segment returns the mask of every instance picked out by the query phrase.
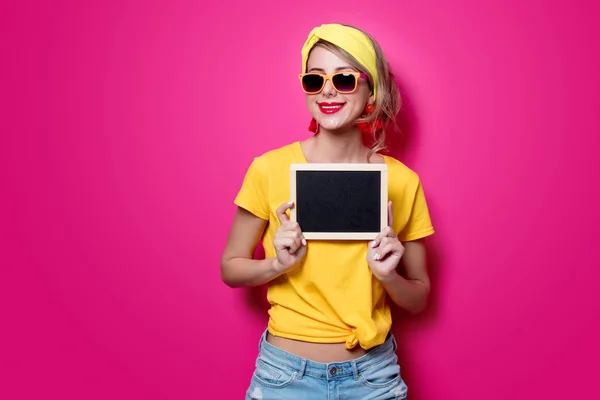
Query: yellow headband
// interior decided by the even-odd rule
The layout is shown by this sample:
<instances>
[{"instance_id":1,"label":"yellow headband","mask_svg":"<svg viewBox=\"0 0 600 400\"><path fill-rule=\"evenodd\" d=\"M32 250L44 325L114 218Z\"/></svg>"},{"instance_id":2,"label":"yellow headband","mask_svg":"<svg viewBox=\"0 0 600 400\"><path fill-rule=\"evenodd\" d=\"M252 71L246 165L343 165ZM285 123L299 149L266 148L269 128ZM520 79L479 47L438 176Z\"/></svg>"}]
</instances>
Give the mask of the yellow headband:
<instances>
[{"instance_id":1,"label":"yellow headband","mask_svg":"<svg viewBox=\"0 0 600 400\"><path fill-rule=\"evenodd\" d=\"M346 51L351 55L362 65L366 68L373 80L373 96L376 100L376 95L378 78L376 64L376 54L372 42L365 34L358 30L350 27L338 24L325 24L315 28L310 33L302 49L302 73L306 72L308 56L313 46L321 39L331 43Z\"/></svg>"}]
</instances>

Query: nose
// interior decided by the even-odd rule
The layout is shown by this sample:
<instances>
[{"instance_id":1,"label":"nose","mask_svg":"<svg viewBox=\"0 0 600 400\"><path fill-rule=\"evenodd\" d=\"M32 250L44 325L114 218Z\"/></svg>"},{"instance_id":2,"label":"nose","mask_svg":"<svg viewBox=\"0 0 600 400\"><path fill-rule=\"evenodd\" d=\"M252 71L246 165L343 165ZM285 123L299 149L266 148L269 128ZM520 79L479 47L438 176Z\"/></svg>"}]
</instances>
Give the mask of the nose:
<instances>
[{"instance_id":1,"label":"nose","mask_svg":"<svg viewBox=\"0 0 600 400\"><path fill-rule=\"evenodd\" d=\"M329 97L334 97L337 92L334 88L330 79L326 80L326 81L322 92L324 96Z\"/></svg>"}]
</instances>

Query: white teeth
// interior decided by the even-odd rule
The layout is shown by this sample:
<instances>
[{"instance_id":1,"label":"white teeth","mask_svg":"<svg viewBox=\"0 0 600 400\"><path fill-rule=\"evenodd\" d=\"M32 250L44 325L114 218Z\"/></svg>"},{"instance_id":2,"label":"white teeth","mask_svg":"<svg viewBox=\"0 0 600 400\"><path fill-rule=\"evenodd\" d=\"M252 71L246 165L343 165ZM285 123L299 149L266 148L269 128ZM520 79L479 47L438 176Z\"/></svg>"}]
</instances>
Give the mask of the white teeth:
<instances>
[{"instance_id":1,"label":"white teeth","mask_svg":"<svg viewBox=\"0 0 600 400\"><path fill-rule=\"evenodd\" d=\"M338 109L342 107L342 105L338 105L340 106L321 106L322 108L330 110L328 109Z\"/></svg>"}]
</instances>

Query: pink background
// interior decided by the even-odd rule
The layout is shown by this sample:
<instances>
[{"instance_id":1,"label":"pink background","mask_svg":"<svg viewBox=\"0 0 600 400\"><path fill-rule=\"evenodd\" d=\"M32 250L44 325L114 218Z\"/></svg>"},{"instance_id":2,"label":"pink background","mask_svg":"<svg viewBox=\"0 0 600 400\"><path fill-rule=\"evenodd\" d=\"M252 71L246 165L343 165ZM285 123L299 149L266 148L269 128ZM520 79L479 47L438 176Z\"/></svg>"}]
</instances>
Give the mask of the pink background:
<instances>
[{"instance_id":1,"label":"pink background","mask_svg":"<svg viewBox=\"0 0 600 400\"><path fill-rule=\"evenodd\" d=\"M600 81L598 1L403 1L285 2L277 1L159 2L123 1L106 2L13 2L1 11L2 84L0 254L1 310L0 399L241 399L252 373L258 337L266 325L264 290L232 290L220 282L219 261L234 210L232 202L251 158L268 149L307 137L309 118L297 80L301 45L312 26L331 21L355 23L373 33L389 56L406 102L400 119L405 138L392 137L393 153L421 174L438 234L431 240L433 295L428 311L416 317L395 313L400 359L412 399L592 399L597 395L600 301L598 154Z\"/></svg>"}]
</instances>

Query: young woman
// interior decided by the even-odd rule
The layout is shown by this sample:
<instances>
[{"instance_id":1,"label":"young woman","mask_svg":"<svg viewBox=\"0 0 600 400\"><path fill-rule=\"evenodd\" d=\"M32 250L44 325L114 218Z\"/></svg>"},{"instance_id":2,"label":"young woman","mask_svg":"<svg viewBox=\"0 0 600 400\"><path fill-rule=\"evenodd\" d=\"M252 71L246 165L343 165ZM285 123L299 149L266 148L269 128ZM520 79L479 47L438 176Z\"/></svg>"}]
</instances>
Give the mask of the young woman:
<instances>
[{"instance_id":1,"label":"young woman","mask_svg":"<svg viewBox=\"0 0 600 400\"><path fill-rule=\"evenodd\" d=\"M401 376L396 353L396 342L391 330L390 301L414 314L425 307L430 289L423 238L434 233L421 183L417 174L396 159L378 153L384 146L384 127L394 122L400 106L400 98L385 57L378 44L368 34L354 27L337 24L326 24L312 30L302 50L302 73L299 78L312 119L309 129L315 133L310 137L267 152L255 158L249 167L235 202L238 207L222 258L221 271L223 281L231 287L259 286L268 282L269 318L268 327L260 338L255 370L247 392L247 399L406 399L407 388ZM290 163L384 163L388 165L389 225L371 242L306 240L299 225L289 221L288 210L295 205L289 202L289 169ZM262 238L266 258L260 260L253 259L255 247Z\"/></svg>"}]
</instances>

